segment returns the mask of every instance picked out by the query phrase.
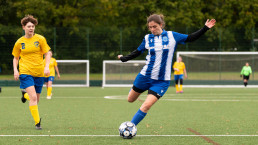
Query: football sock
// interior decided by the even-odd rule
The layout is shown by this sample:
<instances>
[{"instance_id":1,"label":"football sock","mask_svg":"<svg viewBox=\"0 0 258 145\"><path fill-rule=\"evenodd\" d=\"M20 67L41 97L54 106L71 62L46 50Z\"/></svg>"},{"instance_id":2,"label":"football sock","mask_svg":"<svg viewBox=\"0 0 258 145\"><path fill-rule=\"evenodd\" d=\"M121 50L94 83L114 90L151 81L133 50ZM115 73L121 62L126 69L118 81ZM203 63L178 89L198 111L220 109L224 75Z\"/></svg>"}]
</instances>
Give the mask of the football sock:
<instances>
[{"instance_id":1,"label":"football sock","mask_svg":"<svg viewBox=\"0 0 258 145\"><path fill-rule=\"evenodd\" d=\"M179 90L178 84L174 85L176 86L176 91L180 91Z\"/></svg>"},{"instance_id":2,"label":"football sock","mask_svg":"<svg viewBox=\"0 0 258 145\"><path fill-rule=\"evenodd\" d=\"M29 108L31 112L33 118L35 122L35 125L40 122L40 119L38 109L38 105L33 105L35 106L29 106Z\"/></svg>"},{"instance_id":3,"label":"football sock","mask_svg":"<svg viewBox=\"0 0 258 145\"><path fill-rule=\"evenodd\" d=\"M30 100L28 93L25 93L24 96L24 98L28 100L29 102Z\"/></svg>"},{"instance_id":4,"label":"football sock","mask_svg":"<svg viewBox=\"0 0 258 145\"><path fill-rule=\"evenodd\" d=\"M47 90L47 96L51 96L52 91L52 87L48 87Z\"/></svg>"},{"instance_id":5,"label":"football sock","mask_svg":"<svg viewBox=\"0 0 258 145\"><path fill-rule=\"evenodd\" d=\"M247 82L244 82L244 86L247 86Z\"/></svg>"},{"instance_id":6,"label":"football sock","mask_svg":"<svg viewBox=\"0 0 258 145\"><path fill-rule=\"evenodd\" d=\"M139 109L134 116L131 121L133 123L136 125L145 117L147 113L142 112L140 109Z\"/></svg>"},{"instance_id":7,"label":"football sock","mask_svg":"<svg viewBox=\"0 0 258 145\"><path fill-rule=\"evenodd\" d=\"M182 91L182 86L184 86L180 84L180 91Z\"/></svg>"}]
</instances>

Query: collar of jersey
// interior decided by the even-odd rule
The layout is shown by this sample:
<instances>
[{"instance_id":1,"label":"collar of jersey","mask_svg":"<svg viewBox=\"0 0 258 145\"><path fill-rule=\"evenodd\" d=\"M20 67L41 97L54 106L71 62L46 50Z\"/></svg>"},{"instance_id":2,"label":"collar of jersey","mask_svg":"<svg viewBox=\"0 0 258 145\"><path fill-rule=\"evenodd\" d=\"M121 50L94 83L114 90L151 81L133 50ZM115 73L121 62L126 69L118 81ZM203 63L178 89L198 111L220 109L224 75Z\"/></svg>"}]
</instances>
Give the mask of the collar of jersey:
<instances>
[{"instance_id":1,"label":"collar of jersey","mask_svg":"<svg viewBox=\"0 0 258 145\"><path fill-rule=\"evenodd\" d=\"M159 35L149 34L150 39L151 38L154 38L156 36L162 36L167 35L167 30L166 32L163 28L163 32Z\"/></svg>"}]
</instances>

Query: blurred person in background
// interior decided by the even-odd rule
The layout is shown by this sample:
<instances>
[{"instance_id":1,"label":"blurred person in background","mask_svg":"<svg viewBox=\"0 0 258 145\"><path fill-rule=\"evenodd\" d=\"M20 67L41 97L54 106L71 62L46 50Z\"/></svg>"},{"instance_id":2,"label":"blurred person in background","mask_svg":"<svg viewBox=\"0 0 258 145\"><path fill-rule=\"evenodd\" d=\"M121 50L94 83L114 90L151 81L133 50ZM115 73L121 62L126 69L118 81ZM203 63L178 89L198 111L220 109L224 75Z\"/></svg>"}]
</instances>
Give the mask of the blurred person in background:
<instances>
[{"instance_id":1,"label":"blurred person in background","mask_svg":"<svg viewBox=\"0 0 258 145\"><path fill-rule=\"evenodd\" d=\"M184 77L187 78L187 74L186 69L184 62L182 62L182 57L179 56L173 66L174 72L174 76L176 91L176 93L183 93L183 81ZM180 83L180 86L177 85Z\"/></svg>"},{"instance_id":2,"label":"blurred person in background","mask_svg":"<svg viewBox=\"0 0 258 145\"><path fill-rule=\"evenodd\" d=\"M252 71L251 66L250 67L248 62L246 62L245 67L244 65L241 71L240 76L241 77L243 77L243 82L245 87L247 87L249 78L250 74L251 76Z\"/></svg>"},{"instance_id":3,"label":"blurred person in background","mask_svg":"<svg viewBox=\"0 0 258 145\"><path fill-rule=\"evenodd\" d=\"M44 81L46 85L47 91L47 99L51 99L52 95L52 86L55 76L55 70L57 73L58 78L60 78L60 75L56 60L56 59L52 57L52 51L48 51L50 52L51 59L50 60L49 66L50 74L49 76L45 76ZM44 58L43 62L44 60L44 65L46 65L46 61Z\"/></svg>"}]
</instances>

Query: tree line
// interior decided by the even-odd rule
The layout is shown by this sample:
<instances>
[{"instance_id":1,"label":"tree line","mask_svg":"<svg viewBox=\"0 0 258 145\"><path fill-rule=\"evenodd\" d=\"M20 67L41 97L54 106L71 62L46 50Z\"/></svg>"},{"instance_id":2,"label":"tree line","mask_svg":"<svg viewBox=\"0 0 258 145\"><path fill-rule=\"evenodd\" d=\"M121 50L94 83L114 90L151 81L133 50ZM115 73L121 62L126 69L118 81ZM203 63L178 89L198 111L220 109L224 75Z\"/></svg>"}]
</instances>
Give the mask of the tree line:
<instances>
[{"instance_id":1,"label":"tree line","mask_svg":"<svg viewBox=\"0 0 258 145\"><path fill-rule=\"evenodd\" d=\"M12 48L16 40L23 35L20 23L20 21L26 14L30 14L39 19L39 24L36 28L36 32L46 37L50 46L54 51L56 59L88 59L95 64L91 66L91 72L101 72L102 64L100 60L109 59L114 59L118 53L128 53L137 48L146 33L149 33L146 26L146 18L151 14L156 13L165 15L166 29L188 34L201 28L207 19L215 18L217 21L215 29L211 33L207 33L206 36L191 44L178 47L190 51L230 51L234 50L245 51L252 51L258 45L252 40L257 37L257 32L255 28L257 28L258 12L258 3L253 0L218 0L214 1L200 0L104 0L34 0L0 0L0 48L1 52L0 57L2 73L10 71L12 64L12 58L11 54ZM138 59L143 59L143 56Z\"/></svg>"}]
</instances>

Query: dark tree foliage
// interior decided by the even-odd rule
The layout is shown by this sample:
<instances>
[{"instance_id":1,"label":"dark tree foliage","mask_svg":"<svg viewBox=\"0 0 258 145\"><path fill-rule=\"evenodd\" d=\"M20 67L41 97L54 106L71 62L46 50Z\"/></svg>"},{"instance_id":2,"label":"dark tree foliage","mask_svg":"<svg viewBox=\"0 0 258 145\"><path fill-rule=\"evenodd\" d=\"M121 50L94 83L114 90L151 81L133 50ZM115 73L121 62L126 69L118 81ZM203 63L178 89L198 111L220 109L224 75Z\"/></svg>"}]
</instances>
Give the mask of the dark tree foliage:
<instances>
[{"instance_id":1,"label":"dark tree foliage","mask_svg":"<svg viewBox=\"0 0 258 145\"><path fill-rule=\"evenodd\" d=\"M253 0L218 0L214 1L200 0L99 0L5 0L1 0L0 3L0 66L3 74L12 72L12 56L11 54L13 46L16 40L24 34L21 28L20 21L26 14L30 14L39 19L39 24L36 28L36 32L46 37L50 46L54 51L54 56L58 59L88 59L95 64L91 66L91 72L102 72L102 60L111 59L116 59L117 54L122 53L125 55L136 49L141 42L145 34L149 33L146 26L146 18L151 14L156 13L165 15L166 26L165 29L187 34L196 31L202 27L207 19L215 18L217 20L216 27L199 40L193 43L187 45L179 46L178 49L190 51L230 51L234 50L247 51L253 50L258 45L252 40L258 36L256 31L258 18L258 3ZM137 59L145 59L143 55Z\"/></svg>"}]
</instances>

